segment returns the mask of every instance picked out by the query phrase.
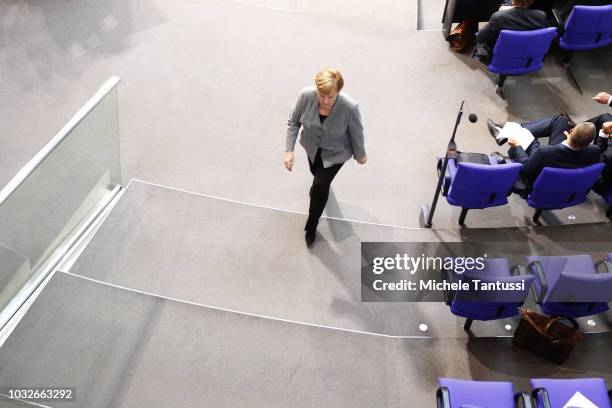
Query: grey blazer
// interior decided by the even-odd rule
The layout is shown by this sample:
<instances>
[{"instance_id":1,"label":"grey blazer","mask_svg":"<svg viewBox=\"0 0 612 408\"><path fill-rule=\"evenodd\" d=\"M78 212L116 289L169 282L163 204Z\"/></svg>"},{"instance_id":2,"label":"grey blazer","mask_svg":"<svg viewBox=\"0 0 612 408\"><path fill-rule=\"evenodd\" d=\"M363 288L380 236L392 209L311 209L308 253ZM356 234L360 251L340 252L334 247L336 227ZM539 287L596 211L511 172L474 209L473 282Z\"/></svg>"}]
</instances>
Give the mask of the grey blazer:
<instances>
[{"instance_id":1,"label":"grey blazer","mask_svg":"<svg viewBox=\"0 0 612 408\"><path fill-rule=\"evenodd\" d=\"M300 144L304 147L311 162L315 161L316 152L320 148L324 168L337 164L344 163L352 157L359 159L363 158L366 154L364 146L364 136L358 104L347 94L340 93L330 114L321 126L319 115L316 89L314 86L302 89L292 110L289 117L286 141L286 151L293 151L301 127Z\"/></svg>"}]
</instances>

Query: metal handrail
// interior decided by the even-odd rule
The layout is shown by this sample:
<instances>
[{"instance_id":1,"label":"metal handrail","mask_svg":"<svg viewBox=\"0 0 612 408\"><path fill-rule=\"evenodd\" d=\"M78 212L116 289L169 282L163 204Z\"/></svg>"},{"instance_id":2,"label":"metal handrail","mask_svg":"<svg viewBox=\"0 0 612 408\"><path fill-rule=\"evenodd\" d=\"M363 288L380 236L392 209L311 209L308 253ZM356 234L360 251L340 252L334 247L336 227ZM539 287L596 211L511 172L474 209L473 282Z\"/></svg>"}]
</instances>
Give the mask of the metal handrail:
<instances>
[{"instance_id":1,"label":"metal handrail","mask_svg":"<svg viewBox=\"0 0 612 408\"><path fill-rule=\"evenodd\" d=\"M10 197L20 186L62 142L97 105L117 86L120 81L119 77L113 76L107 80L91 99L87 102L45 146L24 166L18 172L0 192L0 205Z\"/></svg>"}]
</instances>

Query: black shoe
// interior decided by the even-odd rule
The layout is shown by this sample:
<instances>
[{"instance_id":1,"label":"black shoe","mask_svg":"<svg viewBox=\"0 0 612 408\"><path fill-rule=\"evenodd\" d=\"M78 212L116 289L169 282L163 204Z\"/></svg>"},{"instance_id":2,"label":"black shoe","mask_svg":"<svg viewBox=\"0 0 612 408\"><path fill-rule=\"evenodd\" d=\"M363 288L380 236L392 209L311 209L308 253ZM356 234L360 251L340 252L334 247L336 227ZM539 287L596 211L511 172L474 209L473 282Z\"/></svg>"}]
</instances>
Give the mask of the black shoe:
<instances>
[{"instance_id":1,"label":"black shoe","mask_svg":"<svg viewBox=\"0 0 612 408\"><path fill-rule=\"evenodd\" d=\"M308 248L312 247L316 239L316 230L307 230L305 234L305 241Z\"/></svg>"},{"instance_id":2,"label":"black shoe","mask_svg":"<svg viewBox=\"0 0 612 408\"><path fill-rule=\"evenodd\" d=\"M495 138L496 142L499 146L501 146L507 142L507 138L501 138L499 137L500 131L502 127L501 125L494 122L490 119L488 119L487 122L487 126L489 131L493 138Z\"/></svg>"}]
</instances>

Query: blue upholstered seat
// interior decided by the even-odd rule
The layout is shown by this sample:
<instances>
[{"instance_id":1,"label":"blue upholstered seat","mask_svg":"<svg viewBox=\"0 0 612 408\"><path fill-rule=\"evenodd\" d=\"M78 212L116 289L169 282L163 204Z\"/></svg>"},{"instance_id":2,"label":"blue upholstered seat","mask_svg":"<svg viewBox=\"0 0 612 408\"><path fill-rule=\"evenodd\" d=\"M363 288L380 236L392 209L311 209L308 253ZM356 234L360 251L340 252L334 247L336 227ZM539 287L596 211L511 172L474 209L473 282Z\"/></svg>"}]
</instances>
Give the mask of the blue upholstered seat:
<instances>
[{"instance_id":1,"label":"blue upholstered seat","mask_svg":"<svg viewBox=\"0 0 612 408\"><path fill-rule=\"evenodd\" d=\"M580 204L585 201L587 195L599 176L605 165L601 163L598 163L587 167L574 169L565 169L545 167L539 175L534 183L532 190L527 197L527 202L530 207L537 209L532 221L537 222L543 210L562 209Z\"/></svg>"},{"instance_id":2,"label":"blue upholstered seat","mask_svg":"<svg viewBox=\"0 0 612 408\"><path fill-rule=\"evenodd\" d=\"M505 318L517 315L529 292L534 276L530 275L512 275L517 269L511 270L508 260L504 258L488 258L484 260L485 267L481 270L471 270L460 274L453 271L446 271L447 279L452 282L466 282L471 286L469 291L457 291L448 294L447 299L452 313L467 319L464 328L467 332L470 328L473 320L480 320L485 321ZM523 290L482 290L480 285L477 291L475 280L479 280L478 285L499 282L503 284L523 284Z\"/></svg>"},{"instance_id":3,"label":"blue upholstered seat","mask_svg":"<svg viewBox=\"0 0 612 408\"><path fill-rule=\"evenodd\" d=\"M512 382L478 381L464 380L458 379L440 378L438 381L440 387L437 392L437 406L440 408L470 407L489 408L515 408L515 396ZM528 399L529 394L525 393L517 393L516 399Z\"/></svg>"},{"instance_id":4,"label":"blue upholstered seat","mask_svg":"<svg viewBox=\"0 0 612 408\"><path fill-rule=\"evenodd\" d=\"M534 287L536 300L540 305L544 313L554 316L574 318L598 314L609 310L608 303L612 298L612 273L603 272L599 274L590 255L570 255L568 256L527 256L528 266L528 271L535 276Z\"/></svg>"},{"instance_id":5,"label":"blue upholstered seat","mask_svg":"<svg viewBox=\"0 0 612 408\"><path fill-rule=\"evenodd\" d=\"M559 43L560 47L566 50L575 51L589 50L606 46L612 44L612 5L598 6L584 6L578 5L573 8L571 13L565 22L563 35L559 39Z\"/></svg>"},{"instance_id":6,"label":"blue upholstered seat","mask_svg":"<svg viewBox=\"0 0 612 408\"><path fill-rule=\"evenodd\" d=\"M533 395L537 408L562 408L568 406L572 407L581 406L589 406L585 399L598 408L612 408L610 398L604 380L600 378L580 378L578 379L532 379L531 384L533 389Z\"/></svg>"},{"instance_id":7,"label":"blue upholstered seat","mask_svg":"<svg viewBox=\"0 0 612 408\"><path fill-rule=\"evenodd\" d=\"M504 82L507 76L514 76L536 71L542 68L544 58L547 53L554 38L556 37L557 29L552 27L542 29L526 31L522 31L502 30L497 40L493 53L492 59L488 67L489 71L499 75L497 91L500 96L504 97L502 89Z\"/></svg>"},{"instance_id":8,"label":"blue upholstered seat","mask_svg":"<svg viewBox=\"0 0 612 408\"><path fill-rule=\"evenodd\" d=\"M504 164L492 164L458 163L452 158L448 164L449 187L444 191L449 204L462 207L462 212L458 224L463 225L468 209L480 209L508 204L507 198L522 166L516 163Z\"/></svg>"}]
</instances>

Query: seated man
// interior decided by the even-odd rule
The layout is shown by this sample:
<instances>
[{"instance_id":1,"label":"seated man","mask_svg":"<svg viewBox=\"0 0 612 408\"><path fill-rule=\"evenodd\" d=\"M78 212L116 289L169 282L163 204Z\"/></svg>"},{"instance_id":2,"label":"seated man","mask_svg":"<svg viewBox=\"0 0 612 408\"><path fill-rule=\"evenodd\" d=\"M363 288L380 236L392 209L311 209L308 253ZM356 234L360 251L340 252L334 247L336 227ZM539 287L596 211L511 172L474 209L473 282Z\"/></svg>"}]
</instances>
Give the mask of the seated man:
<instances>
[{"instance_id":1,"label":"seated man","mask_svg":"<svg viewBox=\"0 0 612 408\"><path fill-rule=\"evenodd\" d=\"M584 122L572 128L568 117L563 115L556 115L550 118L524 123L521 126L529 130L535 138L525 151L515 139L509 138L507 143L511 146L508 153L509 157L516 162L523 164L520 174L524 185L519 181L516 186L516 192L522 194L528 193L536 179L544 167L563 168L582 168L600 162L600 149L592 143L596 133L596 126L590 122ZM501 130L501 126L488 119L488 126L492 136L496 137ZM549 137L549 145L541 146L537 138Z\"/></svg>"},{"instance_id":2,"label":"seated man","mask_svg":"<svg viewBox=\"0 0 612 408\"><path fill-rule=\"evenodd\" d=\"M536 10L528 8L533 4L533 0L512 0L511 7L502 6L499 11L495 12L491 17L489 21L476 35L476 48L474 54L477 57L484 63L489 63L492 56L491 52L494 48L501 30L510 30L523 31L541 29L547 27L547 22L546 13L540 10Z\"/></svg>"},{"instance_id":3,"label":"seated man","mask_svg":"<svg viewBox=\"0 0 612 408\"><path fill-rule=\"evenodd\" d=\"M559 23L564 24L567 19L576 5L595 6L601 6L605 5L612 4L612 0L562 0L555 6L553 8L555 11L559 18Z\"/></svg>"}]
</instances>

